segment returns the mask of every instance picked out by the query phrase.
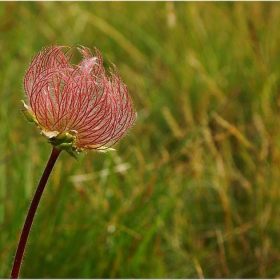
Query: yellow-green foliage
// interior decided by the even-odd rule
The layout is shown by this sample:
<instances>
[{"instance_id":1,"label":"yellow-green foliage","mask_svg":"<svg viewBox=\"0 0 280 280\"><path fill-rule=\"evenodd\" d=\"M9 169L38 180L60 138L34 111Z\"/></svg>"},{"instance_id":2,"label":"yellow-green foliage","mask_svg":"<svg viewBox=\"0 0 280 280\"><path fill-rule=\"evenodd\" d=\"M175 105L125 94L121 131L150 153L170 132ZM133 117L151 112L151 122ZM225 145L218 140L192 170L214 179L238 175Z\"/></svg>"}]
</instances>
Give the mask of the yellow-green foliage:
<instances>
[{"instance_id":1,"label":"yellow-green foliage","mask_svg":"<svg viewBox=\"0 0 280 280\"><path fill-rule=\"evenodd\" d=\"M0 277L8 277L19 236L29 203L52 148L34 126L26 121L21 111L24 97L22 81L30 60L43 46L51 44L96 47L102 52L105 66L115 63L128 87L138 113L138 120L134 128L116 147L117 151L105 154L95 153L82 156L78 162L64 152L58 161L42 199L29 240L21 275L25 278L222 278L271 278L280 276L280 249L279 236L280 214L280 95L280 3L272 2L77 2L1 2L0 7L0 217ZM74 55L74 61L79 61L79 57Z\"/></svg>"}]
</instances>

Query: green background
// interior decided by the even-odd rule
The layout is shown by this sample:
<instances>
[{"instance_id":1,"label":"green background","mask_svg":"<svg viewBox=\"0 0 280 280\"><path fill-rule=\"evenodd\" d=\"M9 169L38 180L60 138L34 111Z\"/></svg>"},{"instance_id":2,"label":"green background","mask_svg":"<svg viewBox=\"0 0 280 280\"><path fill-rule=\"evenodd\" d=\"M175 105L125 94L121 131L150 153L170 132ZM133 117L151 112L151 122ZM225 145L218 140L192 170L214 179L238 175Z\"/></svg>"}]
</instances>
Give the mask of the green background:
<instances>
[{"instance_id":1,"label":"green background","mask_svg":"<svg viewBox=\"0 0 280 280\"><path fill-rule=\"evenodd\" d=\"M267 278L280 277L280 243L279 238L280 216L280 62L280 4L276 2L229 2L39 2L0 2L0 253L0 278L9 276L19 236L30 201L52 149L35 126L27 122L20 111L24 97L23 78L31 58L44 46L52 44L75 46L97 47L102 53L106 68L112 62L117 65L121 76L128 87L138 114L137 123L125 138L116 145L117 152L105 153L88 153L76 161L64 152L59 158L42 199L29 240L21 273L24 278Z\"/></svg>"}]
</instances>

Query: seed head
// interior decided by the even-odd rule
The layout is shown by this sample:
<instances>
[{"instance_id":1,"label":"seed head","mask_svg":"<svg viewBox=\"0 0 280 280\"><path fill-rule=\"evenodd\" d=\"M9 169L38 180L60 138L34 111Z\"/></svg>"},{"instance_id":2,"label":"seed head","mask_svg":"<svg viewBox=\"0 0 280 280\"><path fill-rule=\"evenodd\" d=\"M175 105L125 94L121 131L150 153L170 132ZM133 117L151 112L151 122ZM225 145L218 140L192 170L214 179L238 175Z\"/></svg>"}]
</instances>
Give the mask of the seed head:
<instances>
[{"instance_id":1,"label":"seed head","mask_svg":"<svg viewBox=\"0 0 280 280\"><path fill-rule=\"evenodd\" d=\"M107 149L121 139L134 123L137 117L137 113L134 109L126 86L122 81L115 65L109 70L109 74L106 73L102 63L102 57L99 51L95 48L94 52L88 48L84 47L77 48L83 58L81 62L76 66L70 65L70 60L73 52L73 48L60 46L47 46L33 58L24 79L24 87L27 97L27 104L24 103L24 107L23 112L29 121L33 122L40 128L41 132L49 141L53 145L59 148L67 150L70 154L74 156L74 151L78 152L86 150L100 150Z\"/></svg>"}]
</instances>

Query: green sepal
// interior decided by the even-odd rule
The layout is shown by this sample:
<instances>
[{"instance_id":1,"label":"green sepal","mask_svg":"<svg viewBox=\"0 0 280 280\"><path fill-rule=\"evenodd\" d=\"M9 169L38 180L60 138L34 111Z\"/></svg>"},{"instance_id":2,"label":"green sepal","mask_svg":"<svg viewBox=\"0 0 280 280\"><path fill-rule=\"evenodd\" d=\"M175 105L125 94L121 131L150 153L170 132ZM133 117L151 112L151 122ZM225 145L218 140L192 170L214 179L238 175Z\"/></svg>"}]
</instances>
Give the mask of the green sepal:
<instances>
[{"instance_id":1,"label":"green sepal","mask_svg":"<svg viewBox=\"0 0 280 280\"><path fill-rule=\"evenodd\" d=\"M77 160L78 160L78 158L75 153L74 153L72 149L66 149L65 151L71 156Z\"/></svg>"},{"instance_id":2,"label":"green sepal","mask_svg":"<svg viewBox=\"0 0 280 280\"><path fill-rule=\"evenodd\" d=\"M71 146L76 139L76 136L69 134L71 133L66 132L65 133L59 134L56 136L49 139L49 142L53 145L59 147L67 147Z\"/></svg>"},{"instance_id":3,"label":"green sepal","mask_svg":"<svg viewBox=\"0 0 280 280\"><path fill-rule=\"evenodd\" d=\"M26 118L29 122L34 122L37 126L38 124L38 123L34 115L31 114L28 109L25 108L21 110Z\"/></svg>"},{"instance_id":4,"label":"green sepal","mask_svg":"<svg viewBox=\"0 0 280 280\"><path fill-rule=\"evenodd\" d=\"M78 160L78 158L75 153L76 151L76 150L73 146L74 141L75 143L76 138L77 137L67 132L64 133L60 134L57 135L57 136L50 138L48 142L58 149L65 150L71 156Z\"/></svg>"},{"instance_id":5,"label":"green sepal","mask_svg":"<svg viewBox=\"0 0 280 280\"><path fill-rule=\"evenodd\" d=\"M72 144L73 143L63 143L56 146L57 147L61 148L61 149L70 147Z\"/></svg>"},{"instance_id":6,"label":"green sepal","mask_svg":"<svg viewBox=\"0 0 280 280\"><path fill-rule=\"evenodd\" d=\"M73 142L76 138L77 137L73 135L68 132L66 132L61 134L60 134L55 137L56 140L62 143L73 143Z\"/></svg>"},{"instance_id":7,"label":"green sepal","mask_svg":"<svg viewBox=\"0 0 280 280\"><path fill-rule=\"evenodd\" d=\"M22 99L21 102L23 103L24 107L25 108L21 110L26 118L29 122L34 122L37 126L39 125L37 120L35 116L33 116L35 115L30 112L32 112L31 108L27 105L25 103Z\"/></svg>"}]
</instances>

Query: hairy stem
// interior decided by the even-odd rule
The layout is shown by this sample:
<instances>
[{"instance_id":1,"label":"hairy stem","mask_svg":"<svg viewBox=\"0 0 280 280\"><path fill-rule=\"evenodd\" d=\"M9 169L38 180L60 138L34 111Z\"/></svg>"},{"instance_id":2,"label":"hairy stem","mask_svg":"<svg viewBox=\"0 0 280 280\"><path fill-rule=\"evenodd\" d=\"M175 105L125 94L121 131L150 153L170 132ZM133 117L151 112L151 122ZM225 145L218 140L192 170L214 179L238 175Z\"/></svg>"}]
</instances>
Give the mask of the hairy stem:
<instances>
[{"instance_id":1,"label":"hairy stem","mask_svg":"<svg viewBox=\"0 0 280 280\"><path fill-rule=\"evenodd\" d=\"M36 191L30 206L24 225L20 238L16 253L12 270L10 278L13 279L17 279L19 274L20 269L25 248L32 224L38 205L45 187L50 174L59 155L61 151L61 150L57 149L53 147L53 149L45 169Z\"/></svg>"}]
</instances>

